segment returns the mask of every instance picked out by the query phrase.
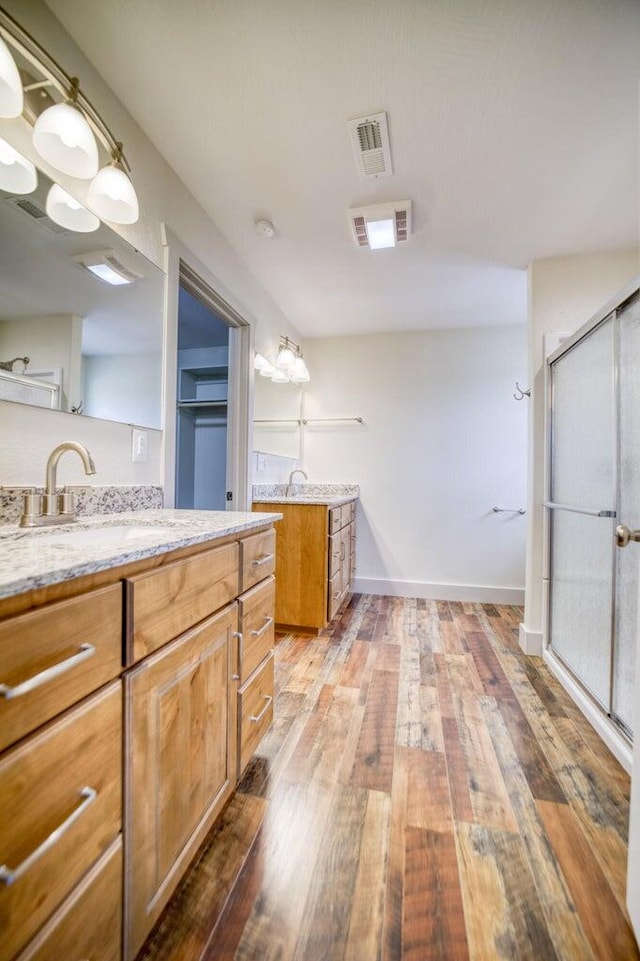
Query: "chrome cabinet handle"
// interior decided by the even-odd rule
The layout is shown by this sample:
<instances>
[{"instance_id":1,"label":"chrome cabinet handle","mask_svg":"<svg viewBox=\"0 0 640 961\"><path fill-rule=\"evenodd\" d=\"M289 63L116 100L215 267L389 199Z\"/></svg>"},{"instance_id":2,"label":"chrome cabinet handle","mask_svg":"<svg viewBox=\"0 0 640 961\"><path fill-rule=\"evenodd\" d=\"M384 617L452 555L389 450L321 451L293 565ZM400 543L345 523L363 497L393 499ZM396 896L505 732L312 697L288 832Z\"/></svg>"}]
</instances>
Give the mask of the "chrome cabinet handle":
<instances>
[{"instance_id":1,"label":"chrome cabinet handle","mask_svg":"<svg viewBox=\"0 0 640 961\"><path fill-rule=\"evenodd\" d=\"M263 717L267 711L273 699L272 695L265 695L264 698L266 702L262 710L257 716L255 715L250 716L249 720L255 723L259 722Z\"/></svg>"},{"instance_id":2,"label":"chrome cabinet handle","mask_svg":"<svg viewBox=\"0 0 640 961\"><path fill-rule=\"evenodd\" d=\"M264 625L260 629L251 631L251 635L255 637L259 637L263 635L273 623L274 621L273 617L268 616L266 619Z\"/></svg>"},{"instance_id":3,"label":"chrome cabinet handle","mask_svg":"<svg viewBox=\"0 0 640 961\"><path fill-rule=\"evenodd\" d=\"M262 565L266 563L274 558L274 553L268 553L263 555L259 558L254 559L252 562L252 566L256 567Z\"/></svg>"},{"instance_id":4,"label":"chrome cabinet handle","mask_svg":"<svg viewBox=\"0 0 640 961\"><path fill-rule=\"evenodd\" d=\"M92 656L96 650L93 645L84 642L77 653L45 670L12 687L5 684L0 684L0 697L7 699L12 699L28 693L72 669L78 664Z\"/></svg>"},{"instance_id":5,"label":"chrome cabinet handle","mask_svg":"<svg viewBox=\"0 0 640 961\"><path fill-rule=\"evenodd\" d=\"M615 532L616 544L619 547L626 547L631 541L636 542L640 541L640 530L631 530L625 525L618 525Z\"/></svg>"},{"instance_id":6,"label":"chrome cabinet handle","mask_svg":"<svg viewBox=\"0 0 640 961\"><path fill-rule=\"evenodd\" d=\"M232 675L232 679L238 681L240 680L243 657L243 634L240 632L232 632L232 637L238 638L237 665L237 673Z\"/></svg>"},{"instance_id":7,"label":"chrome cabinet handle","mask_svg":"<svg viewBox=\"0 0 640 961\"><path fill-rule=\"evenodd\" d=\"M86 786L79 791L80 795L84 800L45 840L13 870L6 865L0 865L0 883L8 886L12 884L27 872L29 868L59 841L72 825L97 798L98 792L93 788Z\"/></svg>"}]
</instances>

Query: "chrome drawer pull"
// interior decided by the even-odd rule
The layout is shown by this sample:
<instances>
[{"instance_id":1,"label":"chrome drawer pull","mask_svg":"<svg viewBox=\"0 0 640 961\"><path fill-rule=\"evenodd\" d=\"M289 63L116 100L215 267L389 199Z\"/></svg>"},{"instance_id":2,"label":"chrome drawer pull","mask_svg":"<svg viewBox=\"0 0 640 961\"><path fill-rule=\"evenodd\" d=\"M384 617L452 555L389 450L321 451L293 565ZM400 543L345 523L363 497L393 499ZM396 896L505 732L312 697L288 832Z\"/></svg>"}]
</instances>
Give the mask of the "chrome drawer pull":
<instances>
[{"instance_id":1,"label":"chrome drawer pull","mask_svg":"<svg viewBox=\"0 0 640 961\"><path fill-rule=\"evenodd\" d=\"M7 699L15 698L26 694L59 676L65 673L94 654L97 649L92 645L84 642L77 653L13 687L0 683L0 697Z\"/></svg>"},{"instance_id":2,"label":"chrome drawer pull","mask_svg":"<svg viewBox=\"0 0 640 961\"><path fill-rule=\"evenodd\" d=\"M251 722L258 723L263 717L267 711L272 702L273 698L271 695L265 695L264 698L266 702L261 712L256 716L252 715L249 719Z\"/></svg>"},{"instance_id":3,"label":"chrome drawer pull","mask_svg":"<svg viewBox=\"0 0 640 961\"><path fill-rule=\"evenodd\" d=\"M268 616L264 624L260 629L251 631L251 635L255 637L259 637L267 631L274 621L273 617Z\"/></svg>"},{"instance_id":4,"label":"chrome drawer pull","mask_svg":"<svg viewBox=\"0 0 640 961\"><path fill-rule=\"evenodd\" d=\"M259 558L257 558L252 561L252 566L256 567L264 564L268 562L274 558L274 553L268 553L263 555Z\"/></svg>"},{"instance_id":5,"label":"chrome drawer pull","mask_svg":"<svg viewBox=\"0 0 640 961\"><path fill-rule=\"evenodd\" d=\"M68 818L45 839L42 844L23 860L15 869L11 869L5 865L0 865L0 882L7 886L12 884L27 872L29 868L57 843L72 825L97 798L98 792L93 788L85 785L79 793L84 799L80 805L70 814Z\"/></svg>"}]
</instances>

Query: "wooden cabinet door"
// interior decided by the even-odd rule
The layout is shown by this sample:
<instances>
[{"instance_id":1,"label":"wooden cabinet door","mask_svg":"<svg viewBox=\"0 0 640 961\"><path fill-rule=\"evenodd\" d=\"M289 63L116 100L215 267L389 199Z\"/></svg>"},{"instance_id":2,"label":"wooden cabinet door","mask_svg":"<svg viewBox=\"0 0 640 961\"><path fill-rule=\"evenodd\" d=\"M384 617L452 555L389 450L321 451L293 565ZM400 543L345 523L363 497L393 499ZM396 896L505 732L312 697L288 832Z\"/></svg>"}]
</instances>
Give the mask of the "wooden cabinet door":
<instances>
[{"instance_id":1,"label":"wooden cabinet door","mask_svg":"<svg viewBox=\"0 0 640 961\"><path fill-rule=\"evenodd\" d=\"M192 628L125 675L126 733L125 791L126 795L126 885L128 909L126 920L126 957L134 958L220 810L235 787L237 764L237 688L232 676L237 663L237 602Z\"/></svg>"}]
</instances>

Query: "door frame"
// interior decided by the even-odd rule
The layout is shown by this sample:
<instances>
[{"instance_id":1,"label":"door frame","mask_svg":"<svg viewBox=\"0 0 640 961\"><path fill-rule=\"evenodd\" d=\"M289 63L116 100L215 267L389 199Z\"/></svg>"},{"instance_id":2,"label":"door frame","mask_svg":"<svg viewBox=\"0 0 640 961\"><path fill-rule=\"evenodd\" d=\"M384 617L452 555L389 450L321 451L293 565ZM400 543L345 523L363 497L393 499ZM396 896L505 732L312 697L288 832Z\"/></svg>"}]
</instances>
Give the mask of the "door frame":
<instances>
[{"instance_id":1,"label":"door frame","mask_svg":"<svg viewBox=\"0 0 640 961\"><path fill-rule=\"evenodd\" d=\"M163 388L164 432L162 454L162 469L165 507L175 507L177 364L178 301L181 280L186 281L185 286L206 302L229 326L229 382L227 436L227 490L233 491L233 500L227 503L227 510L248 510L250 505L251 425L250 416L253 386L251 374L251 360L254 333L252 319L220 281L179 238L170 228L163 224L162 234L164 251L166 282L163 357Z\"/></svg>"}]
</instances>

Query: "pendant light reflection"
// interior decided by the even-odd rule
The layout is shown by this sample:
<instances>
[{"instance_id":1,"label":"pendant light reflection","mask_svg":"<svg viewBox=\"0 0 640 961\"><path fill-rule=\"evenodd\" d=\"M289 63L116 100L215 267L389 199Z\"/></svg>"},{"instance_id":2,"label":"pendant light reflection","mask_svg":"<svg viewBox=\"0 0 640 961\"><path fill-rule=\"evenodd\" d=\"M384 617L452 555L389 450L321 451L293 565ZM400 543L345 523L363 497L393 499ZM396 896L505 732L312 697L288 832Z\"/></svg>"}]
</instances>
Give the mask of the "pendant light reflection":
<instances>
[{"instance_id":1,"label":"pendant light reflection","mask_svg":"<svg viewBox=\"0 0 640 961\"><path fill-rule=\"evenodd\" d=\"M23 89L18 70L12 55L4 40L0 36L0 117L8 119L17 117L22 114L24 104Z\"/></svg>"},{"instance_id":2,"label":"pendant light reflection","mask_svg":"<svg viewBox=\"0 0 640 961\"><path fill-rule=\"evenodd\" d=\"M254 360L254 368L262 377L269 378L275 383L294 383L299 385L310 380L309 372L304 361L300 347L292 342L288 337L281 337L280 351L275 366L262 355L257 353ZM293 359L286 370L281 367L281 357L285 352L285 362L287 361L286 354L287 350L291 355Z\"/></svg>"},{"instance_id":3,"label":"pendant light reflection","mask_svg":"<svg viewBox=\"0 0 640 961\"><path fill-rule=\"evenodd\" d=\"M72 231L87 233L97 230L100 225L98 217L88 210L57 184L53 184L48 193L46 203L46 211L49 217L56 223Z\"/></svg>"},{"instance_id":4,"label":"pendant light reflection","mask_svg":"<svg viewBox=\"0 0 640 961\"><path fill-rule=\"evenodd\" d=\"M134 187L121 165L119 157L115 154L112 163L104 167L96 174L89 187L87 198L90 207L101 219L120 224L131 224L137 222L139 215L139 206Z\"/></svg>"},{"instance_id":5,"label":"pendant light reflection","mask_svg":"<svg viewBox=\"0 0 640 961\"><path fill-rule=\"evenodd\" d=\"M36 189L37 183L37 175L35 167L28 159L24 157L2 138L0 138L0 189L17 195L30 193Z\"/></svg>"},{"instance_id":6,"label":"pendant light reflection","mask_svg":"<svg viewBox=\"0 0 640 961\"><path fill-rule=\"evenodd\" d=\"M33 143L40 156L57 170L80 179L90 179L97 174L99 165L98 150L94 134L79 108L67 102L53 105L41 113L36 121L33 134Z\"/></svg>"}]
</instances>

